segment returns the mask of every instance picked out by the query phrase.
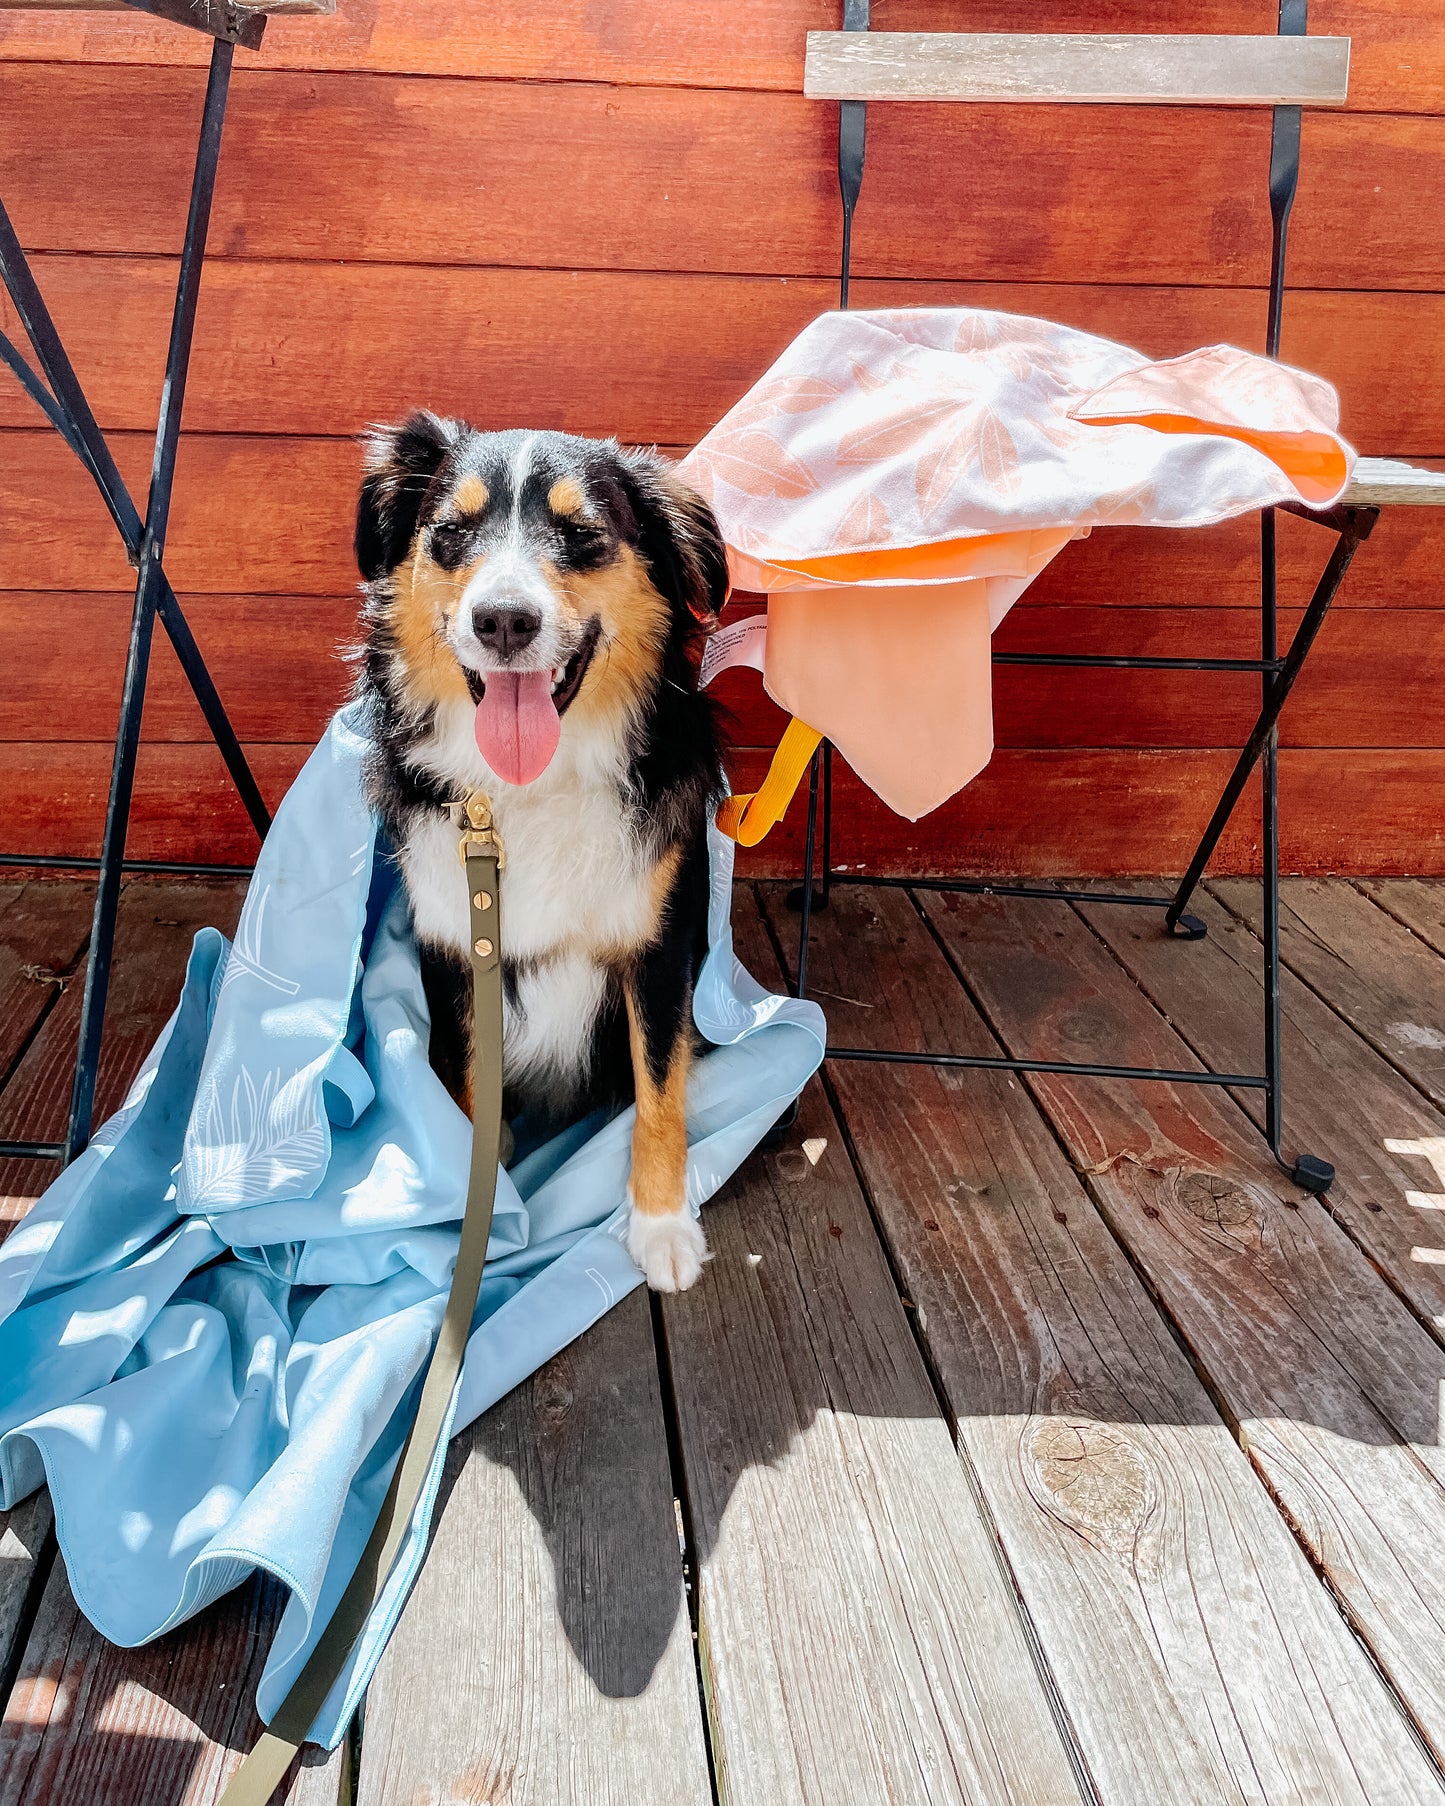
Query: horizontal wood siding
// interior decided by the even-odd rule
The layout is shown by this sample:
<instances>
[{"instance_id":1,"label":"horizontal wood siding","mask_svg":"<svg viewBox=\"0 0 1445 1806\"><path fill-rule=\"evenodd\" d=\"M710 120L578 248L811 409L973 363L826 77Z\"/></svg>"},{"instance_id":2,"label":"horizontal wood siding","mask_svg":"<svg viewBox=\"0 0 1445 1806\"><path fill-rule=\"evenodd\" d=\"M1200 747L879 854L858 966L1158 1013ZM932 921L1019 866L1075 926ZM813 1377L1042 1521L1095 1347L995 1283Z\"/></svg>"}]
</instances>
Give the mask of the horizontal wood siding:
<instances>
[{"instance_id":1,"label":"horizontal wood siding","mask_svg":"<svg viewBox=\"0 0 1445 1806\"><path fill-rule=\"evenodd\" d=\"M256 61L260 67L699 87L800 90L805 33L839 25L837 0L547 0L499 0L484 10L452 0L411 0L409 5L341 0L335 17L322 21L273 21ZM1445 87L1445 49L1435 0L1315 0L1310 10L1313 33L1352 37L1349 106L1358 111L1430 112L1439 110ZM205 41L141 17L111 22L36 13L0 20L2 54L14 60L114 62L183 66L205 62ZM874 21L879 30L1013 31L1021 28L1018 0L966 0L941 12L935 0L875 0ZM1166 22L1153 0L1032 0L1025 21L1028 31L1158 31ZM1265 0L1197 0L1188 10L1188 28L1213 33L1273 32L1278 11Z\"/></svg>"},{"instance_id":2,"label":"horizontal wood siding","mask_svg":"<svg viewBox=\"0 0 1445 1806\"><path fill-rule=\"evenodd\" d=\"M836 105L801 97L805 33L838 27L835 0L498 0L343 0L334 18L273 20L262 53L237 59L167 560L269 794L278 796L346 687L356 590L349 549L360 428L422 402L495 426L525 422L681 450L698 439L837 291ZM1168 356L1211 341L1261 347L1268 259L1267 112L919 104L875 108L854 246L857 305L974 304L1040 314ZM143 494L202 87L203 40L145 15L49 11L0 14L0 160L6 201L129 483ZM1352 38L1351 95L1343 110L1307 115L1283 351L1338 384L1346 433L1365 454L1445 461L1445 44L1434 0L1314 0L1312 31ZM1124 872L1182 863L1254 710L1250 679L1000 670L995 764L966 794L918 825L897 821L850 784L839 854L891 868ZM1284 726L1284 858L1300 871L1445 872L1438 786L1445 763L1445 510L1388 513L1361 555ZM0 383L0 849L95 850L133 576L88 479L7 376ZM1070 547L1013 614L1002 649L1250 655L1257 528L1248 520L1196 533L1112 530ZM168 856L248 857L251 841L167 649L159 649L131 851ZM1161 23L1145 0L1045 0L1026 20L1029 31L1149 31ZM1022 23L1006 0L964 0L943 19L923 0L877 0L878 29L1006 31ZM742 781L759 773L781 718L749 677L725 679ZM1329 546L1318 527L1282 521L1282 589L1292 623ZM1272 31L1272 0L1201 0L1186 23L1201 33ZM1252 867L1259 833L1244 815L1220 851L1229 870ZM751 857L754 870L782 870L798 838L796 821Z\"/></svg>"}]
</instances>

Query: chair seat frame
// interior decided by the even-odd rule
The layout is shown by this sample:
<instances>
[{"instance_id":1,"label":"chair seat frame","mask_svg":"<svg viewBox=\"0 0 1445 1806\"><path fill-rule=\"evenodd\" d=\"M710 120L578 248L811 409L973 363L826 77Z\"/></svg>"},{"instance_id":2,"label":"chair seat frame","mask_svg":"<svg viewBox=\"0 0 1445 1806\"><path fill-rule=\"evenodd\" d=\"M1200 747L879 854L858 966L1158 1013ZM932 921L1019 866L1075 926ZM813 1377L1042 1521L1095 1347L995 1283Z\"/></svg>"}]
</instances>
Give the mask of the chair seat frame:
<instances>
[{"instance_id":1,"label":"chair seat frame","mask_svg":"<svg viewBox=\"0 0 1445 1806\"><path fill-rule=\"evenodd\" d=\"M1205 937L1208 925L1187 907L1253 772L1261 772L1264 984L1264 1070L1260 1073L1221 1073L1205 1070L828 1045L828 1059L1204 1085L1264 1091L1264 1132L1273 1157L1298 1185L1316 1194L1327 1192L1335 1176L1333 1165L1317 1154L1285 1151L1283 1111L1279 819L1279 718L1356 553L1378 520L1378 506L1343 504L1321 512L1290 505L1288 510L1336 534L1335 544L1287 649L1280 650L1277 596L1276 509L1261 513L1260 656L1256 659L1076 655L993 652L995 665L1248 674L1260 678L1260 712L1183 876L1171 894L1147 896L1019 882L871 876L834 869L832 819L833 747L825 740L810 768L803 882L788 897L801 916L794 980L795 995L806 995L809 940L814 912L828 908L832 888L839 885L1122 905L1163 911L1163 931L1189 941ZM1273 113L1268 184L1272 236L1265 351L1279 356L1289 223L1299 177L1302 108L1277 104ZM840 101L838 169L843 214L840 307L849 306L852 228L866 163L866 100ZM1307 30L1307 0L1280 0L1278 34L1304 36ZM870 0L845 0L843 31L868 31Z\"/></svg>"}]
</instances>

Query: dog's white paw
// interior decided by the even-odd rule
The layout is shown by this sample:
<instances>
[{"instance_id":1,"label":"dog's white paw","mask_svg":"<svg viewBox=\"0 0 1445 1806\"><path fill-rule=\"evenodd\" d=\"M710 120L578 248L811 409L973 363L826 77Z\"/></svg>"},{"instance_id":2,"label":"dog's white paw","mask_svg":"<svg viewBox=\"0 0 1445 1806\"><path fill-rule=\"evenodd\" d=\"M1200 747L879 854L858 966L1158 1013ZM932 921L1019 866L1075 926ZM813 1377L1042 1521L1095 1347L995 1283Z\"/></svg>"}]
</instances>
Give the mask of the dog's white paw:
<instances>
[{"instance_id":1,"label":"dog's white paw","mask_svg":"<svg viewBox=\"0 0 1445 1806\"><path fill-rule=\"evenodd\" d=\"M660 1216L642 1214L633 1207L626 1241L628 1252L654 1291L680 1292L695 1284L707 1255L705 1237L700 1226L688 1211Z\"/></svg>"}]
</instances>

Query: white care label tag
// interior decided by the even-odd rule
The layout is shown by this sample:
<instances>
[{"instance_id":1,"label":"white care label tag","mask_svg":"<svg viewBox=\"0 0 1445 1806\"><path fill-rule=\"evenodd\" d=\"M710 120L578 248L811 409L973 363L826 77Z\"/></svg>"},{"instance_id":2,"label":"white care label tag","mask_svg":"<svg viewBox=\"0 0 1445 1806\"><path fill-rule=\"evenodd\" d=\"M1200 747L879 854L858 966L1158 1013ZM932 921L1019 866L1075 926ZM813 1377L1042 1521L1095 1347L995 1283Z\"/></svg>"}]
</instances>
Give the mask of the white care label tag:
<instances>
[{"instance_id":1,"label":"white care label tag","mask_svg":"<svg viewBox=\"0 0 1445 1806\"><path fill-rule=\"evenodd\" d=\"M705 689L721 671L737 666L748 666L760 672L763 670L767 631L767 617L765 611L746 617L717 632L705 643L698 684Z\"/></svg>"}]
</instances>

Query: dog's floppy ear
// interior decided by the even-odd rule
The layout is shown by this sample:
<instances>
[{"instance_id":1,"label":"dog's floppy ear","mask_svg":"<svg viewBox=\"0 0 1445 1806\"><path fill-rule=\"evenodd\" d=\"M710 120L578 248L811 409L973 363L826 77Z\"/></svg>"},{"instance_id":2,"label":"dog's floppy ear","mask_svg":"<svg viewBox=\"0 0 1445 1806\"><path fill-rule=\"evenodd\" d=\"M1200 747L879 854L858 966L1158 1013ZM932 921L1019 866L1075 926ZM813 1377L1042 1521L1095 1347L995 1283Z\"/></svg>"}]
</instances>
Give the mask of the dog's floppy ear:
<instances>
[{"instance_id":1,"label":"dog's floppy ear","mask_svg":"<svg viewBox=\"0 0 1445 1806\"><path fill-rule=\"evenodd\" d=\"M459 435L458 424L427 411L417 411L395 426L375 428L366 438L366 474L361 488L355 534L355 552L362 577L370 581L392 571L405 559L415 535L419 510L428 488L447 453L455 446Z\"/></svg>"},{"instance_id":2,"label":"dog's floppy ear","mask_svg":"<svg viewBox=\"0 0 1445 1806\"><path fill-rule=\"evenodd\" d=\"M661 459L646 453L635 453L626 459L631 501L637 520L639 548L655 586L677 611L684 611L707 628L714 626L728 595L729 583L725 542L709 503L679 479Z\"/></svg>"}]
</instances>

